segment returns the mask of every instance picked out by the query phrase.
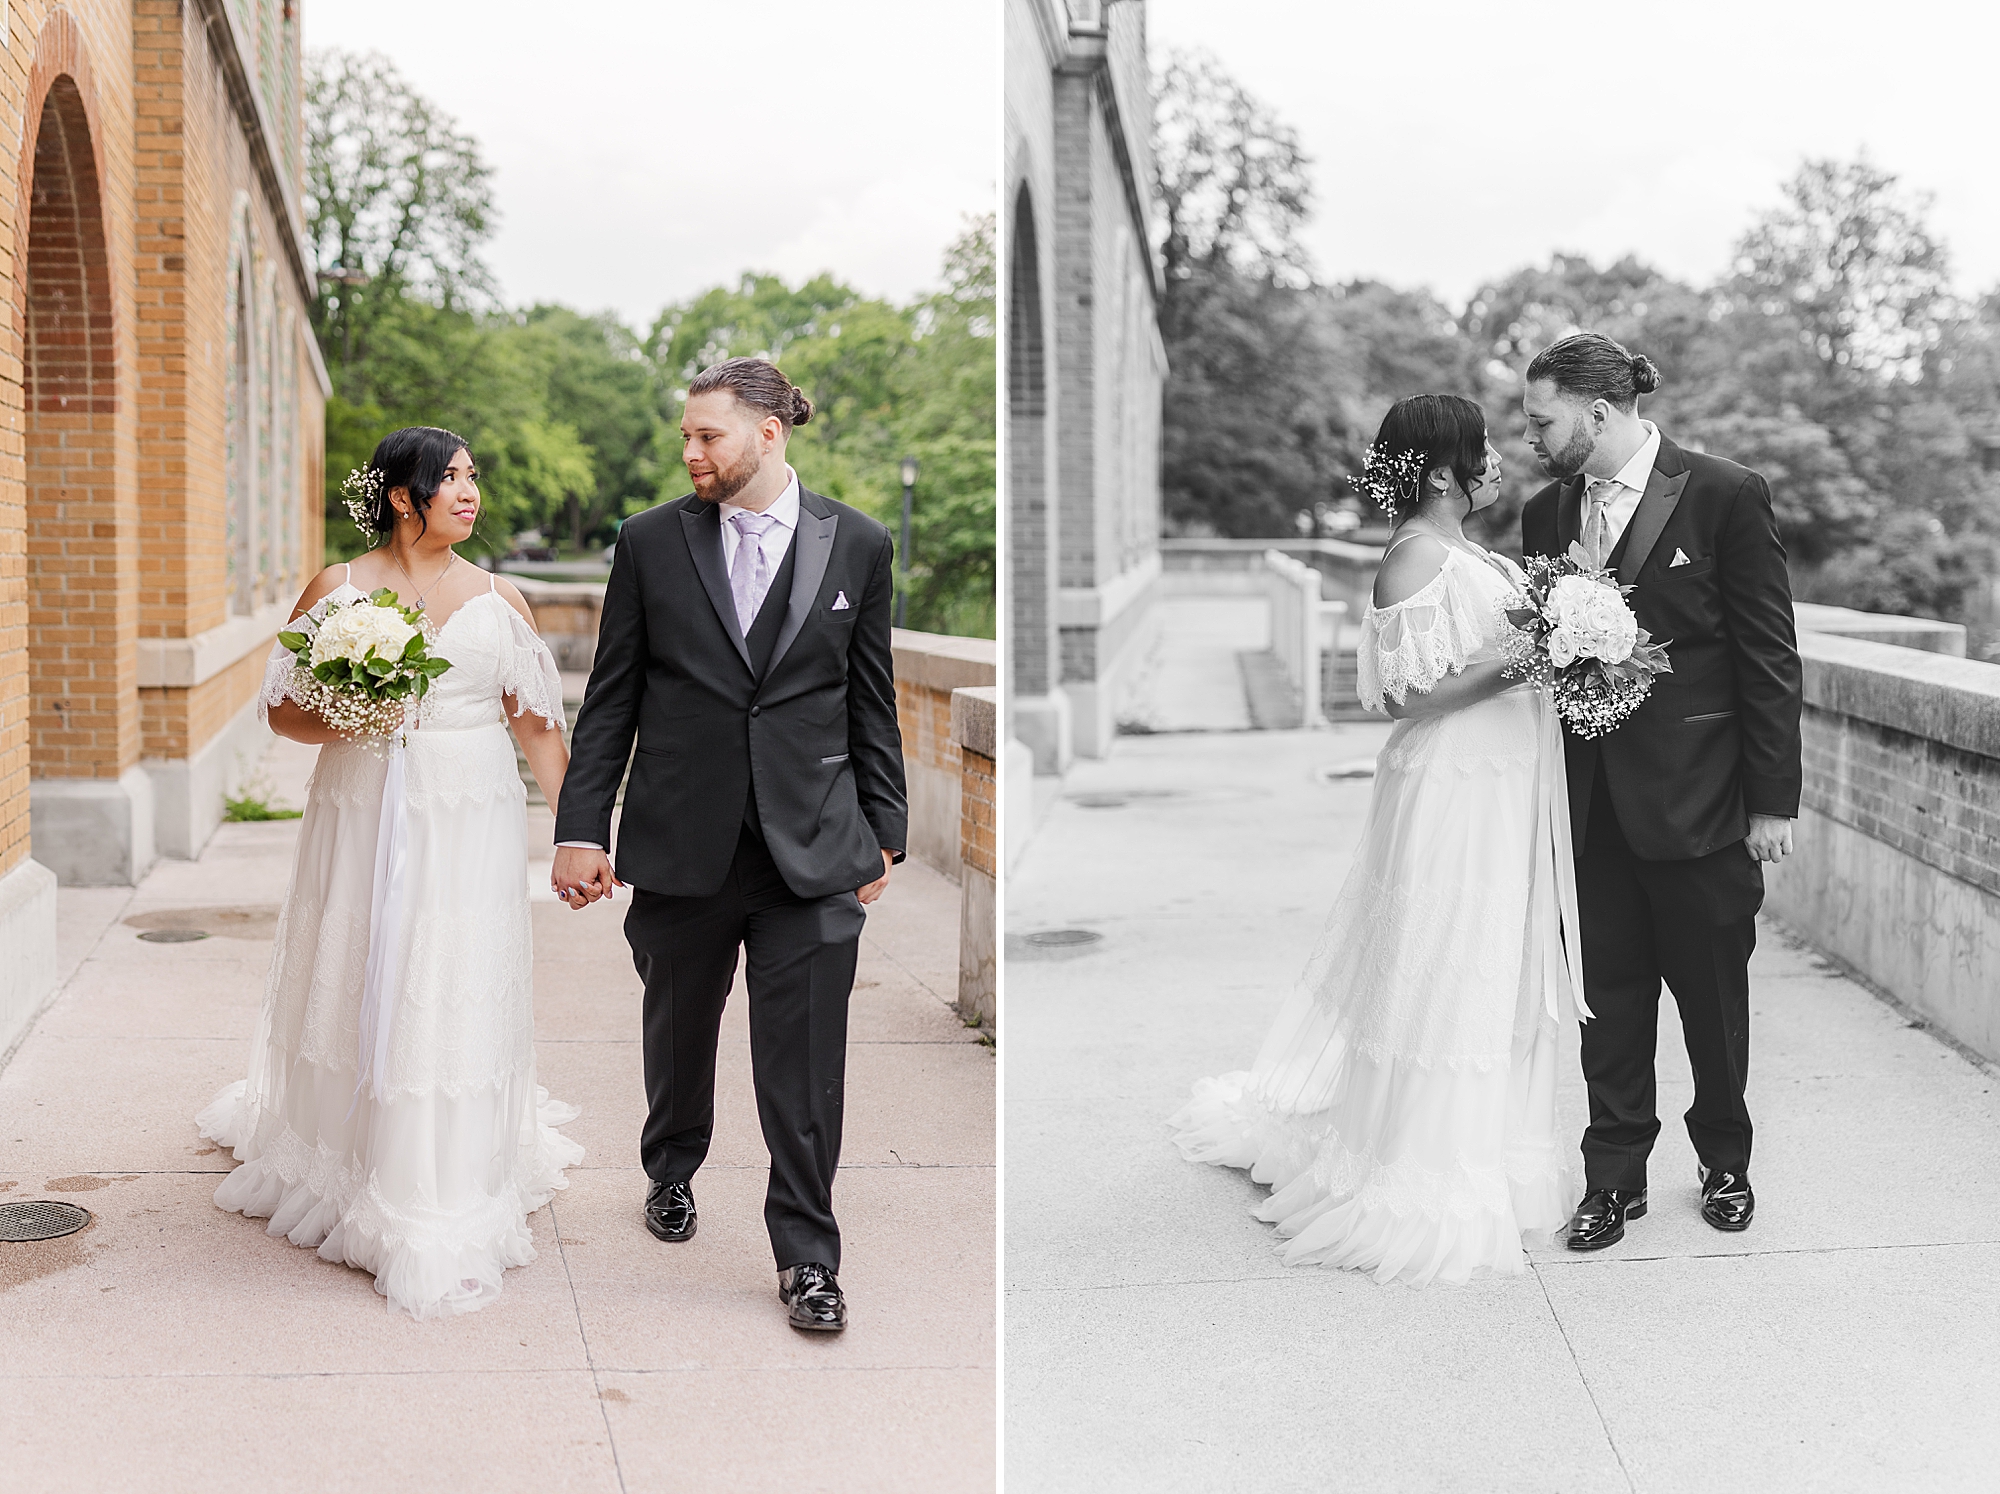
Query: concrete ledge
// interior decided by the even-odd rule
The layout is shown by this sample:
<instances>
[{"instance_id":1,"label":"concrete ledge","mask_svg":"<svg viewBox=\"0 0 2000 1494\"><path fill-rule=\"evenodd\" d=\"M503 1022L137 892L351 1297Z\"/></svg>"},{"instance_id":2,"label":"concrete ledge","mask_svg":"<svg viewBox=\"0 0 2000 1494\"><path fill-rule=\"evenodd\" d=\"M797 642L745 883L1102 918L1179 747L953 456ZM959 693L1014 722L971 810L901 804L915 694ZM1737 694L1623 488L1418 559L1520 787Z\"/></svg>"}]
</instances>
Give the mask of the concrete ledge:
<instances>
[{"instance_id":1,"label":"concrete ledge","mask_svg":"<svg viewBox=\"0 0 2000 1494\"><path fill-rule=\"evenodd\" d=\"M1796 825L1796 854L1780 866L1766 867L1767 909L1775 916L1992 1062L2000 1058L2000 899L1811 808L1803 808Z\"/></svg>"},{"instance_id":2,"label":"concrete ledge","mask_svg":"<svg viewBox=\"0 0 2000 1494\"><path fill-rule=\"evenodd\" d=\"M996 640L930 634L906 629L892 629L892 641L895 675L898 681L946 693L964 687L991 686L997 682L998 645Z\"/></svg>"},{"instance_id":3,"label":"concrete ledge","mask_svg":"<svg viewBox=\"0 0 2000 1494\"><path fill-rule=\"evenodd\" d=\"M955 688L951 698L952 740L963 748L989 758L996 757L998 695L997 686Z\"/></svg>"},{"instance_id":4,"label":"concrete ledge","mask_svg":"<svg viewBox=\"0 0 2000 1494\"><path fill-rule=\"evenodd\" d=\"M188 638L176 639L141 638L137 641L136 682L140 688L191 688L207 681L255 651L266 650L291 613L290 602L267 603L248 615L233 617L221 625Z\"/></svg>"},{"instance_id":5,"label":"concrete ledge","mask_svg":"<svg viewBox=\"0 0 2000 1494\"><path fill-rule=\"evenodd\" d=\"M962 1020L988 1033L995 1032L997 1000L996 880L977 868L967 864L962 871L959 934L959 976L956 1008Z\"/></svg>"},{"instance_id":6,"label":"concrete ledge","mask_svg":"<svg viewBox=\"0 0 2000 1494\"><path fill-rule=\"evenodd\" d=\"M227 724L190 759L144 759L141 765L151 779L155 803L155 842L160 855L183 859L195 859L221 822L227 797L250 775L271 739L260 716L255 699L245 704Z\"/></svg>"},{"instance_id":7,"label":"concrete ledge","mask_svg":"<svg viewBox=\"0 0 2000 1494\"><path fill-rule=\"evenodd\" d=\"M0 960L0 1062L11 1051L55 991L57 971L57 875L39 862L31 858L0 878L0 950L6 953Z\"/></svg>"},{"instance_id":8,"label":"concrete ledge","mask_svg":"<svg viewBox=\"0 0 2000 1494\"><path fill-rule=\"evenodd\" d=\"M1162 559L1156 552L1101 586L1084 588L1064 587L1058 592L1058 626L1066 628L1085 627L1102 628L1144 598L1149 588L1162 572Z\"/></svg>"},{"instance_id":9,"label":"concrete ledge","mask_svg":"<svg viewBox=\"0 0 2000 1494\"><path fill-rule=\"evenodd\" d=\"M116 779L40 779L30 780L31 854L67 886L135 886L156 859L154 794L150 776L136 765Z\"/></svg>"},{"instance_id":10,"label":"concrete ledge","mask_svg":"<svg viewBox=\"0 0 2000 1494\"><path fill-rule=\"evenodd\" d=\"M1931 739L1977 755L2000 759L2000 666L1870 641L1809 632L1798 639L1804 670L1804 697L1807 705Z\"/></svg>"},{"instance_id":11,"label":"concrete ledge","mask_svg":"<svg viewBox=\"0 0 2000 1494\"><path fill-rule=\"evenodd\" d=\"M1842 607L1798 602L1794 608L1798 631L1848 637L1964 658L1966 653L1966 630L1962 625L1923 618L1868 613Z\"/></svg>"}]
</instances>

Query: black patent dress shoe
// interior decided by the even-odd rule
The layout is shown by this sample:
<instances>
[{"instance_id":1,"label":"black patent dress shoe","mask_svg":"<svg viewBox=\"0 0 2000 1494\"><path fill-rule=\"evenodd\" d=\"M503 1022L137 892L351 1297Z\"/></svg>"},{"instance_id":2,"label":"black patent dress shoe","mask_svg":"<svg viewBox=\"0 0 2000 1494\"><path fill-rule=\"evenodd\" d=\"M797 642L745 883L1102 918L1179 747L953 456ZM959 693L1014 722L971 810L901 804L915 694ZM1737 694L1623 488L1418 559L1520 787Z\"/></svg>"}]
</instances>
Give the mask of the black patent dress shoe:
<instances>
[{"instance_id":1,"label":"black patent dress shoe","mask_svg":"<svg viewBox=\"0 0 2000 1494\"><path fill-rule=\"evenodd\" d=\"M1699 1171L1703 1197L1700 1216L1711 1226L1724 1232L1739 1232L1748 1228L1754 1212L1754 1195L1746 1175L1718 1169L1713 1171L1703 1166Z\"/></svg>"},{"instance_id":2,"label":"black patent dress shoe","mask_svg":"<svg viewBox=\"0 0 2000 1494\"><path fill-rule=\"evenodd\" d=\"M1579 1206L1569 1225L1567 1247L1575 1251L1594 1251L1617 1243L1624 1237L1626 1220L1643 1217L1647 1210L1647 1193L1642 1190L1600 1189L1591 1191Z\"/></svg>"},{"instance_id":3,"label":"black patent dress shoe","mask_svg":"<svg viewBox=\"0 0 2000 1494\"><path fill-rule=\"evenodd\" d=\"M846 1304L834 1273L821 1263L808 1263L779 1270L779 1298L790 1308L789 1321L794 1328L809 1331L838 1332L845 1328L847 1320Z\"/></svg>"},{"instance_id":4,"label":"black patent dress shoe","mask_svg":"<svg viewBox=\"0 0 2000 1494\"><path fill-rule=\"evenodd\" d=\"M685 1182L653 1182L644 1207L647 1227L656 1238L669 1243L683 1243L693 1238L697 1229L697 1215L690 1185Z\"/></svg>"}]
</instances>

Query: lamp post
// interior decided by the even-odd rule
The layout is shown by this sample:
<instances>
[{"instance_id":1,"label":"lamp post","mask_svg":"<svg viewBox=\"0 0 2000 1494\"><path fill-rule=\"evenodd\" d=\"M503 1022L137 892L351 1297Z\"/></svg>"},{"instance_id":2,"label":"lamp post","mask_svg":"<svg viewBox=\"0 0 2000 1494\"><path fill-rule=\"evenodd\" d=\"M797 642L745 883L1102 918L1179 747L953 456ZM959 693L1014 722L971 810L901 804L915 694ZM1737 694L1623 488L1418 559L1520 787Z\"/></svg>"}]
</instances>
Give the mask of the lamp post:
<instances>
[{"instance_id":1,"label":"lamp post","mask_svg":"<svg viewBox=\"0 0 2000 1494\"><path fill-rule=\"evenodd\" d=\"M917 459L912 456L904 456L901 462L901 476L903 487L901 525L901 536L898 559L902 575L902 584L897 593L895 611L895 625L900 628L904 625L909 573L910 538L913 492L919 469Z\"/></svg>"}]
</instances>

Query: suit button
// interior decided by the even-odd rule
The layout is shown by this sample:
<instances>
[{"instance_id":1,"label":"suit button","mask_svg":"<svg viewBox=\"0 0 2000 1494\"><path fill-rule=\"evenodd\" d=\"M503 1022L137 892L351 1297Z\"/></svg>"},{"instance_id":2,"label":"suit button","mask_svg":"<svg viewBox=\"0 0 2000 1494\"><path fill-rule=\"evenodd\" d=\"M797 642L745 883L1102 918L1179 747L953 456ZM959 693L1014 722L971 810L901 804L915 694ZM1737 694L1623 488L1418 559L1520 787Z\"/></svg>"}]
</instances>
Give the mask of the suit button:
<instances>
[{"instance_id":1,"label":"suit button","mask_svg":"<svg viewBox=\"0 0 2000 1494\"><path fill-rule=\"evenodd\" d=\"M759 716L761 712L761 706L752 705L749 714L753 717Z\"/></svg>"}]
</instances>

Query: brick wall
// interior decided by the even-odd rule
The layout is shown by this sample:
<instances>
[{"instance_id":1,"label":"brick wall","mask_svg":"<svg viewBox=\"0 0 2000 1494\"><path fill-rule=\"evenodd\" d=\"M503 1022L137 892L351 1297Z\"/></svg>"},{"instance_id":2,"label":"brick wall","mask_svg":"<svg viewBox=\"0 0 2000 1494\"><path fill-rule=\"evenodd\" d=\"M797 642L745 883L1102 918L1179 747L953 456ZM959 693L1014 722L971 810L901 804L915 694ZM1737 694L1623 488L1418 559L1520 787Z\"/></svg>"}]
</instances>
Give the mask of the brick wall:
<instances>
[{"instance_id":1,"label":"brick wall","mask_svg":"<svg viewBox=\"0 0 2000 1494\"><path fill-rule=\"evenodd\" d=\"M994 757L961 748L960 858L964 867L984 873L988 878L997 877L997 795Z\"/></svg>"},{"instance_id":2,"label":"brick wall","mask_svg":"<svg viewBox=\"0 0 2000 1494\"><path fill-rule=\"evenodd\" d=\"M959 688L952 693L952 739L960 754L959 833L960 878L959 975L956 1005L962 1019L991 1033L995 1030L997 1013L998 956L997 921L997 846L998 802L994 759L998 743L998 692L995 686Z\"/></svg>"},{"instance_id":3,"label":"brick wall","mask_svg":"<svg viewBox=\"0 0 2000 1494\"><path fill-rule=\"evenodd\" d=\"M1854 638L1801 632L1800 651L1805 667L1804 790L1794 858L1767 871L1768 909L1812 941L1988 1057L2000 1060L2000 666Z\"/></svg>"},{"instance_id":4,"label":"brick wall","mask_svg":"<svg viewBox=\"0 0 2000 1494\"><path fill-rule=\"evenodd\" d=\"M20 0L7 7L10 45L0 57L0 110L22 155L0 160L0 299L13 309L0 331L0 875L27 856L29 777L115 776L141 757L195 754L249 702L261 669L261 644L188 689L138 688L140 640L186 640L228 619L225 407L230 288L240 278L252 298L262 388L263 456L273 485L263 595L288 598L318 566L322 396L315 356L303 338L307 295L284 248L293 220L267 196L214 39L212 0ZM295 110L298 33L281 0L257 0L246 36L269 35L248 61L270 98ZM297 179L297 119L279 110L273 147Z\"/></svg>"},{"instance_id":5,"label":"brick wall","mask_svg":"<svg viewBox=\"0 0 2000 1494\"><path fill-rule=\"evenodd\" d=\"M961 753L953 735L953 692L963 688L993 686L997 677L997 644L992 640L962 638L897 629L893 632L896 687L910 811L910 852L956 881L960 874L960 831Z\"/></svg>"}]
</instances>

